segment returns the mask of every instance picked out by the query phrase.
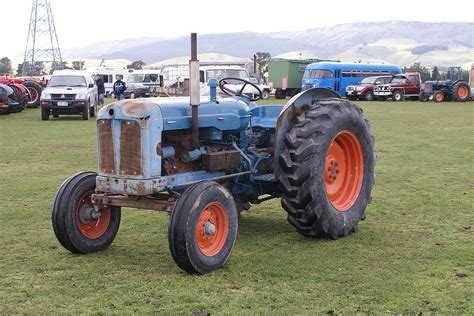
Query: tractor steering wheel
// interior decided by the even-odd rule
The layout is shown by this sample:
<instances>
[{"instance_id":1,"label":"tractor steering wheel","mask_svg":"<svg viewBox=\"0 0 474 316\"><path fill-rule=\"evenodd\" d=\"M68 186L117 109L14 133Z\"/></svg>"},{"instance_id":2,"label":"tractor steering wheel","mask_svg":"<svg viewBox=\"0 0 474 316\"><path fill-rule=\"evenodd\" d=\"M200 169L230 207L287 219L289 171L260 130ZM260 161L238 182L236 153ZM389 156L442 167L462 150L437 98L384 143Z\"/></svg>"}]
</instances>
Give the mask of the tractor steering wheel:
<instances>
[{"instance_id":1,"label":"tractor steering wheel","mask_svg":"<svg viewBox=\"0 0 474 316\"><path fill-rule=\"evenodd\" d=\"M233 77L227 77L219 80L219 88L220 88L222 92L229 96L243 96L247 98L251 101L256 101L261 99L262 97L262 92L258 86L251 82L244 79ZM258 91L257 97L252 98L246 94L244 94L244 90L247 85L249 85L254 88ZM225 86L231 84L235 84L234 81L238 81L243 83L243 86L238 90L237 91L233 90Z\"/></svg>"}]
</instances>

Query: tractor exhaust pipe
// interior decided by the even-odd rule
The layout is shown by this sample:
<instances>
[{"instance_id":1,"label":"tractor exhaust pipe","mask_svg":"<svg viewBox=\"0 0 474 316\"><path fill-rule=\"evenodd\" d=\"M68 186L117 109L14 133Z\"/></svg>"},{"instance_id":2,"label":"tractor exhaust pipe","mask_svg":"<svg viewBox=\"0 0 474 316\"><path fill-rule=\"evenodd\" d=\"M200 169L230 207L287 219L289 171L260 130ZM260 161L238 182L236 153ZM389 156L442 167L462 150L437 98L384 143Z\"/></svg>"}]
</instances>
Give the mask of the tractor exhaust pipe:
<instances>
[{"instance_id":1,"label":"tractor exhaust pipe","mask_svg":"<svg viewBox=\"0 0 474 316\"><path fill-rule=\"evenodd\" d=\"M191 33L191 59L189 62L190 84L190 104L192 108L192 144L195 149L199 147L199 137L198 114L198 108L200 104L200 86L199 65L199 61L197 58L197 33Z\"/></svg>"}]
</instances>

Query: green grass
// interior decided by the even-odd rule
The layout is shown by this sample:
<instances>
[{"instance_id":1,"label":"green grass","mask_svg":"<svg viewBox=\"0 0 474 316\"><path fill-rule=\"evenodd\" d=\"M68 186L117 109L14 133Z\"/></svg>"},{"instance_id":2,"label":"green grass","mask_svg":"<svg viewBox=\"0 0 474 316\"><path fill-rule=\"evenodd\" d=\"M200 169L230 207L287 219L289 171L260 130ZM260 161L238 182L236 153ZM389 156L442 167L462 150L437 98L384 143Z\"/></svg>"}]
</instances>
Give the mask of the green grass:
<instances>
[{"instance_id":1,"label":"green grass","mask_svg":"<svg viewBox=\"0 0 474 316\"><path fill-rule=\"evenodd\" d=\"M95 121L84 122L78 115L41 122L39 110L29 110L0 118L0 314L25 313L159 313L170 314L213 313L324 314L330 311L346 314L417 313L474 314L474 209L473 205L474 153L474 104L405 102L398 103L388 102L359 103L370 121L376 139L377 179L366 221L362 222L358 233L336 241L302 237L289 225L278 199L255 206L242 216L236 246L225 268L203 276L192 276L179 271L169 253L167 239L168 216L160 213L127 209L122 214L122 224L117 238L107 251L89 255L71 255L55 239L50 220L50 208L57 188L68 176L82 170L96 170Z\"/></svg>"}]
</instances>

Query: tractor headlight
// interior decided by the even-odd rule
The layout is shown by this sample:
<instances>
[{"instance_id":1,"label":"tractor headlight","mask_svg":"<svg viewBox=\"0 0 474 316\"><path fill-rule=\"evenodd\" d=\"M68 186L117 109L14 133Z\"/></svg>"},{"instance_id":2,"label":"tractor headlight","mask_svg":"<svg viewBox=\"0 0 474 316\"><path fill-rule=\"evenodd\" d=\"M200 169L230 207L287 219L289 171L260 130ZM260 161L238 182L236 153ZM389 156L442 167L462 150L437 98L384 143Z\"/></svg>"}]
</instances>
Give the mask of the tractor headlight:
<instances>
[{"instance_id":1,"label":"tractor headlight","mask_svg":"<svg viewBox=\"0 0 474 316\"><path fill-rule=\"evenodd\" d=\"M41 99L43 99L47 100L51 99L51 94L49 93L44 93L44 91L41 95Z\"/></svg>"},{"instance_id":2,"label":"tractor headlight","mask_svg":"<svg viewBox=\"0 0 474 316\"><path fill-rule=\"evenodd\" d=\"M85 93L77 93L75 98L76 100L79 99L86 99L86 97L87 97Z\"/></svg>"}]
</instances>

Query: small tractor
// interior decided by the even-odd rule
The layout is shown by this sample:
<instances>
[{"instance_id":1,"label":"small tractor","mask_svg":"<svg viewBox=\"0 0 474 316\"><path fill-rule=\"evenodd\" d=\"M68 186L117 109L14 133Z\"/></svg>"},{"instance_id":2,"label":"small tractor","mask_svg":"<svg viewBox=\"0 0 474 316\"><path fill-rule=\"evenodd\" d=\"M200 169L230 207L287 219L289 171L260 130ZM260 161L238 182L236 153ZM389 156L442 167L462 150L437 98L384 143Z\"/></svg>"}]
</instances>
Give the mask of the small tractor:
<instances>
[{"instance_id":1,"label":"small tractor","mask_svg":"<svg viewBox=\"0 0 474 316\"><path fill-rule=\"evenodd\" d=\"M462 75L461 67L450 67L448 71L449 75L449 79L445 80L437 80L427 81L424 83L422 91L420 92L419 99L422 102L426 102L431 99L435 102L451 101L462 102L467 102L470 98L470 89L469 85L465 81L461 79L461 73Z\"/></svg>"},{"instance_id":2,"label":"small tractor","mask_svg":"<svg viewBox=\"0 0 474 316\"><path fill-rule=\"evenodd\" d=\"M357 231L359 221L365 219L374 181L374 140L367 120L359 107L327 88L314 88L295 95L286 105L257 106L255 102L262 96L251 97L242 93L247 85L259 90L252 82L238 78L209 79L210 95L205 97L200 96L196 33L191 33L190 97L139 99L118 101L101 108L97 118L98 172L80 172L67 179L57 191L52 208L52 223L55 234L60 243L72 253L83 254L104 250L112 243L119 229L122 207L163 211L170 214L168 234L170 252L176 264L187 273L203 274L224 266L232 251L236 240L240 212L249 209L251 204L258 204L273 198L280 198L289 222L301 234L307 236L324 236L334 239L345 236ZM228 97L217 97L218 86ZM238 90L231 90L238 82L242 88Z\"/></svg>"},{"instance_id":3,"label":"small tractor","mask_svg":"<svg viewBox=\"0 0 474 316\"><path fill-rule=\"evenodd\" d=\"M5 76L0 77L0 84L8 85L14 89L18 94L22 95L26 95L26 107L31 108L35 108L39 107L40 103L40 97L42 90L42 86L39 80L35 78L11 78L5 75Z\"/></svg>"}]
</instances>

